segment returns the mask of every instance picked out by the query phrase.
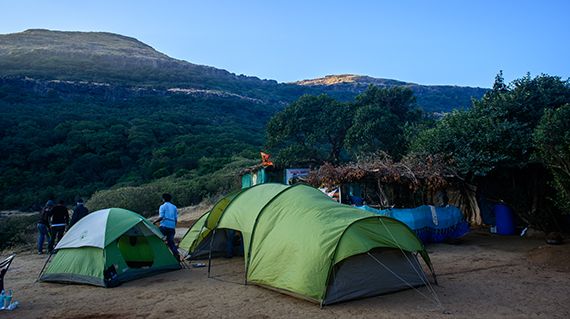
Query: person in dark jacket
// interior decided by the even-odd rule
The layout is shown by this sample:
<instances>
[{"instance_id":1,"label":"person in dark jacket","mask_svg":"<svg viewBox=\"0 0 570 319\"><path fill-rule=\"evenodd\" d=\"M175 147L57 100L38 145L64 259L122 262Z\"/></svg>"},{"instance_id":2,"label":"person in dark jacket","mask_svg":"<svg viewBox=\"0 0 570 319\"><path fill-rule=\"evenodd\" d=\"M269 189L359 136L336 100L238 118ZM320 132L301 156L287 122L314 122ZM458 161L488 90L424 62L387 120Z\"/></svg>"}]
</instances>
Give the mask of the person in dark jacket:
<instances>
[{"instance_id":1,"label":"person in dark jacket","mask_svg":"<svg viewBox=\"0 0 570 319\"><path fill-rule=\"evenodd\" d=\"M45 238L47 237L49 242L49 220L51 216L51 210L55 204L53 200L48 200L46 204L42 209L39 215L39 219L37 224L38 234L38 240L37 244L38 254L43 254L43 249Z\"/></svg>"},{"instance_id":2,"label":"person in dark jacket","mask_svg":"<svg viewBox=\"0 0 570 319\"><path fill-rule=\"evenodd\" d=\"M66 206L64 201L60 200L58 204L52 208L51 213L51 220L50 239L48 245L48 250L51 254L55 243L60 241L64 234L66 227L69 222L69 213Z\"/></svg>"},{"instance_id":3,"label":"person in dark jacket","mask_svg":"<svg viewBox=\"0 0 570 319\"><path fill-rule=\"evenodd\" d=\"M84 217L89 214L89 210L84 206L84 202L83 199L79 199L76 206L73 211L73 215L70 222L69 227L70 228L76 223Z\"/></svg>"}]
</instances>

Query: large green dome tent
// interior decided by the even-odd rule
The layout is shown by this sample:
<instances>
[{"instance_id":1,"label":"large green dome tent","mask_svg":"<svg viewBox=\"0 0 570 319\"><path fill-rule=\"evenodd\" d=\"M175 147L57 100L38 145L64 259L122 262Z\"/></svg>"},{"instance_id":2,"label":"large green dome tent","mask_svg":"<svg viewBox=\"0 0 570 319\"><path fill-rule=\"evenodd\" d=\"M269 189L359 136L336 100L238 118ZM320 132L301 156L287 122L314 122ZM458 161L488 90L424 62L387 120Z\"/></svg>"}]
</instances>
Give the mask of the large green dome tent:
<instances>
[{"instance_id":1,"label":"large green dome tent","mask_svg":"<svg viewBox=\"0 0 570 319\"><path fill-rule=\"evenodd\" d=\"M239 230L243 236L246 282L262 286L316 302L323 305L396 291L428 284L428 280L417 258L418 253L434 274L428 254L415 234L404 224L394 219L370 213L337 203L315 188L301 184L292 186L268 183L257 185L223 199L208 213L198 220L181 241L180 248L188 251L192 258L197 251L212 247L212 254L217 249L224 249L225 245L216 245L216 236L224 236L224 230Z\"/></svg>"},{"instance_id":2,"label":"large green dome tent","mask_svg":"<svg viewBox=\"0 0 570 319\"><path fill-rule=\"evenodd\" d=\"M40 280L48 282L81 283L105 287L111 287L126 281L165 271L180 269L180 265L162 240L163 236L158 228L140 215L128 210L117 208L111 208L94 212L83 218L69 230L55 248L56 253L40 275Z\"/></svg>"}]
</instances>

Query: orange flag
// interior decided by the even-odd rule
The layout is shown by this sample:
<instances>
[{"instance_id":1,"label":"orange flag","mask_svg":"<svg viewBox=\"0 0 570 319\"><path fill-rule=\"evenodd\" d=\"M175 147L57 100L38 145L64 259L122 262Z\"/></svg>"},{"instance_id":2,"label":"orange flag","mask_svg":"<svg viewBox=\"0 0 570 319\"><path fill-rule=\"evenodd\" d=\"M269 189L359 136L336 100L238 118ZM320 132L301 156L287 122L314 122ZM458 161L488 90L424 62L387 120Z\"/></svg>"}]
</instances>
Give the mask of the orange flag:
<instances>
[{"instance_id":1,"label":"orange flag","mask_svg":"<svg viewBox=\"0 0 570 319\"><path fill-rule=\"evenodd\" d=\"M264 153L265 152L260 152L262 161L262 165L265 166L273 166L273 164L271 160L270 159L270 154Z\"/></svg>"}]
</instances>

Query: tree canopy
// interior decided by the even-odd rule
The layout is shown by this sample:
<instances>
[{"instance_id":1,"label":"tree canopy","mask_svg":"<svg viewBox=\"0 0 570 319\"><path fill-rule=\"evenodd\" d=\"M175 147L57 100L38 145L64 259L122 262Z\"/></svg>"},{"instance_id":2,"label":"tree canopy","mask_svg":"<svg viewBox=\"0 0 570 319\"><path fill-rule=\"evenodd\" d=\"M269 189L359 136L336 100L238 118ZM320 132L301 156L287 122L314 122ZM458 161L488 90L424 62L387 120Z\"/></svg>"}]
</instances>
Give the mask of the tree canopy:
<instances>
[{"instance_id":1,"label":"tree canopy","mask_svg":"<svg viewBox=\"0 0 570 319\"><path fill-rule=\"evenodd\" d=\"M332 98L325 95L315 96L307 95L292 103L282 111L272 117L267 126L267 146L277 151L277 157L279 161L286 164L297 162L319 163L328 162L337 163L358 157L364 154L381 150L397 158L407 152L407 139L404 131L407 124L419 122L422 118L422 112L415 107L415 99L410 89L397 87L389 88L382 88L370 86L366 91L356 97L355 102L339 102Z\"/></svg>"},{"instance_id":2,"label":"tree canopy","mask_svg":"<svg viewBox=\"0 0 570 319\"><path fill-rule=\"evenodd\" d=\"M405 124L417 122L421 119L421 111L416 108L413 92L408 88L399 87L389 88L381 88L372 86L356 98L355 107L355 112L350 129L348 130L345 142L347 148L355 155L362 155L375 152L381 150L389 154L394 157L398 158L407 152L407 143L404 132Z\"/></svg>"},{"instance_id":3,"label":"tree canopy","mask_svg":"<svg viewBox=\"0 0 570 319\"><path fill-rule=\"evenodd\" d=\"M553 185L557 192L553 198L556 205L566 213L570 214L570 104L566 104L559 108L547 110L541 120L535 131L534 138L538 151L539 156L550 170L553 176Z\"/></svg>"},{"instance_id":4,"label":"tree canopy","mask_svg":"<svg viewBox=\"0 0 570 319\"><path fill-rule=\"evenodd\" d=\"M352 105L340 103L325 95L315 96L305 95L271 118L267 126L267 147L279 149L278 157L283 163L298 162L317 162L328 161L337 162L340 158L344 137L349 126L352 112Z\"/></svg>"},{"instance_id":5,"label":"tree canopy","mask_svg":"<svg viewBox=\"0 0 570 319\"><path fill-rule=\"evenodd\" d=\"M122 98L110 98L105 94L86 94L82 92L53 90L45 92L28 88L25 82L0 80L0 153L0 209L26 209L45 202L50 197L61 198L71 203L77 196L90 197L95 191L124 186L138 186L168 176L193 179L208 176L239 158L257 158L259 149L263 143L264 124L275 111L273 105L259 105L239 98L221 97L200 98L177 94L145 96L132 95ZM201 196L185 196L193 201L221 190L209 190L204 178L204 184L187 190ZM187 206L193 202L182 202Z\"/></svg>"},{"instance_id":6,"label":"tree canopy","mask_svg":"<svg viewBox=\"0 0 570 319\"><path fill-rule=\"evenodd\" d=\"M485 175L495 168L500 167L520 167L526 165L531 160L534 149L533 138L533 132L545 111L558 108L563 105L570 102L570 89L568 81L564 81L555 76L542 75L532 78L528 75L507 85L503 82L502 73L498 73L492 90L480 100L474 100L473 107L468 110L452 112L439 121L436 126L421 133L413 142L412 150L418 152L451 154L455 159L460 170L463 174Z\"/></svg>"}]
</instances>

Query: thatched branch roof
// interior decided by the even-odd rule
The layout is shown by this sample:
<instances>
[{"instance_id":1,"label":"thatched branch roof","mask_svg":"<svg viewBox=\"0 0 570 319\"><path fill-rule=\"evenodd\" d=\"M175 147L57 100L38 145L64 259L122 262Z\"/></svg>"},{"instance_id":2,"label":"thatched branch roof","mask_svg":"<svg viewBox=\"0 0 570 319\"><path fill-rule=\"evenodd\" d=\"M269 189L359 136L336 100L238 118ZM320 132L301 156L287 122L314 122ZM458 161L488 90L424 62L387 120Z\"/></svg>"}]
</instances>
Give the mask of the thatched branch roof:
<instances>
[{"instance_id":1,"label":"thatched branch roof","mask_svg":"<svg viewBox=\"0 0 570 319\"><path fill-rule=\"evenodd\" d=\"M342 165L335 165L328 163L324 164L317 170L313 170L305 180L310 184L317 187L324 186L328 187L347 183L358 182L372 179L384 184L395 184L406 185L412 190L416 190L421 187L425 187L429 190L435 191L449 187L452 182L463 181L453 168L453 163L447 158L441 155L414 155L408 156L397 162L393 161L390 157L385 154L378 154L361 159L354 163L350 163Z\"/></svg>"}]
</instances>

